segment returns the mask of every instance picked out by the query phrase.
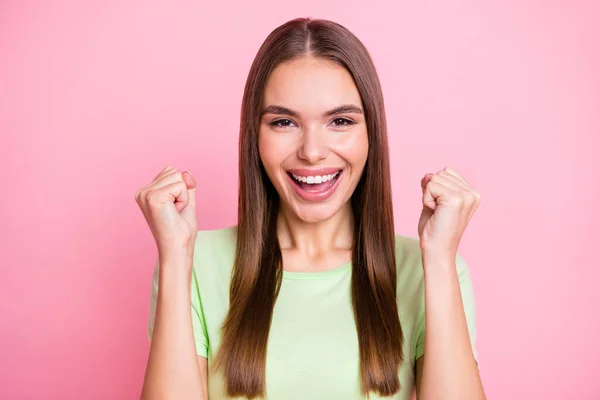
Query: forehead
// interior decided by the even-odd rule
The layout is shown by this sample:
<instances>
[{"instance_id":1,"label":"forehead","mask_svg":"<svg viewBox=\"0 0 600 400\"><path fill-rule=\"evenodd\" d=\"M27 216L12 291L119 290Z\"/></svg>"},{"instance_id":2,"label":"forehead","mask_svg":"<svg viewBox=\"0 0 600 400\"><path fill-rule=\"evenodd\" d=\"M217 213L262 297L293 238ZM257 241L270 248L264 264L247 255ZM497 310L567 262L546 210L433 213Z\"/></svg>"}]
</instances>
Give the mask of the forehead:
<instances>
[{"instance_id":1,"label":"forehead","mask_svg":"<svg viewBox=\"0 0 600 400\"><path fill-rule=\"evenodd\" d=\"M269 78L265 88L264 105L278 105L286 107L305 115L320 114L343 104L354 104L362 108L360 95L350 74L345 68L332 61L313 58L302 58L282 63L277 66Z\"/></svg>"}]
</instances>

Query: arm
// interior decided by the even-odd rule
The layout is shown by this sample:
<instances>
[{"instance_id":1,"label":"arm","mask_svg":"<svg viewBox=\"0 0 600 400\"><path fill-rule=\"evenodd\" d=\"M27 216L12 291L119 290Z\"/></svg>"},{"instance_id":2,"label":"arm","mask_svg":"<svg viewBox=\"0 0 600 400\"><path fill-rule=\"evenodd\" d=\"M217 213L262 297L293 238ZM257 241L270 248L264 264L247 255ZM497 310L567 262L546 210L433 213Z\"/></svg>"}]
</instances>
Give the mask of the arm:
<instances>
[{"instance_id":1,"label":"arm","mask_svg":"<svg viewBox=\"0 0 600 400\"><path fill-rule=\"evenodd\" d=\"M464 283L459 283L456 261L424 254L423 260L425 287L425 354L418 358L416 364L416 377L417 399L422 400L437 399L486 400L472 346L460 286L471 301L472 289L466 266L463 270L465 274ZM456 260L463 262L459 255ZM470 317L474 317L472 308Z\"/></svg>"},{"instance_id":2,"label":"arm","mask_svg":"<svg viewBox=\"0 0 600 400\"><path fill-rule=\"evenodd\" d=\"M142 400L191 399L208 399L207 390L207 358L197 355L194 339L190 309L191 298L190 287L192 268L192 258L178 255L166 257L160 262L161 266L159 270L159 288L156 299L156 310L151 344L141 398Z\"/></svg>"}]
</instances>

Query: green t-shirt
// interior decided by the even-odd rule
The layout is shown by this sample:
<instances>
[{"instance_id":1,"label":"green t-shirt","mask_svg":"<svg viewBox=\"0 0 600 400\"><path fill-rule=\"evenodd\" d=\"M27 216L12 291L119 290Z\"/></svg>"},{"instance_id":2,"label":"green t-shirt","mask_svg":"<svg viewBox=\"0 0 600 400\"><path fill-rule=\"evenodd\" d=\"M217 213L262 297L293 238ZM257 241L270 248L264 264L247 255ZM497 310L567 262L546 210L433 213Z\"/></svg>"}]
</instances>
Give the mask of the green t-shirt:
<instances>
[{"instance_id":1,"label":"green t-shirt","mask_svg":"<svg viewBox=\"0 0 600 400\"><path fill-rule=\"evenodd\" d=\"M266 395L269 400L366 399L360 393L358 342L351 299L351 262L324 272L309 273L284 271L281 288L274 309L268 342L266 368ZM191 289L191 313L197 354L208 358L209 367L221 342L221 327L227 313L229 304L229 287L236 246L236 226L223 229L198 232L195 248ZM396 235L397 285L397 299L399 315L404 337L404 361L399 372L401 391L383 399L406 400L411 398L415 381L414 370L415 360L424 354L425 323L424 310L424 283L419 239ZM468 268L463 258L458 254L456 261L462 296L473 351L476 358L475 341L475 308L472 286ZM210 400L227 399L221 373L215 373L209 368L208 388ZM154 272L148 332L148 338L152 335L158 287L158 261ZM370 399L380 399L374 393Z\"/></svg>"}]
</instances>

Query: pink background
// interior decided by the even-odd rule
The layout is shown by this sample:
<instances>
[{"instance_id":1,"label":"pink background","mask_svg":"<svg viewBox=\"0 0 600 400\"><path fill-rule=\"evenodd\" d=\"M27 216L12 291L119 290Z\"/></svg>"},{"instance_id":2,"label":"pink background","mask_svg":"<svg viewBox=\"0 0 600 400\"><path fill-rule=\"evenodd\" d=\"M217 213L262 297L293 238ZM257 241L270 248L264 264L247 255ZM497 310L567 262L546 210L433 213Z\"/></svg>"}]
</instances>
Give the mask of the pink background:
<instances>
[{"instance_id":1,"label":"pink background","mask_svg":"<svg viewBox=\"0 0 600 400\"><path fill-rule=\"evenodd\" d=\"M415 236L420 207L420 177L452 164L482 193L482 203L460 247L471 268L477 301L478 347L482 376L489 399L600 399L599 291L600 167L600 75L598 3L591 1L389 1L385 3L306 0L285 5L277 0L206 5L196 1L5 1L0 2L0 166L2 173L0 260L0 399L138 399L148 352L146 330L152 269L157 255L154 242L134 199L135 190L148 182L167 164L194 172L199 183L198 216L200 228L217 228L236 223L238 113L245 79L255 53L269 31L296 16L326 17L346 25L369 47L380 74L389 120L397 232Z\"/></svg>"}]
</instances>

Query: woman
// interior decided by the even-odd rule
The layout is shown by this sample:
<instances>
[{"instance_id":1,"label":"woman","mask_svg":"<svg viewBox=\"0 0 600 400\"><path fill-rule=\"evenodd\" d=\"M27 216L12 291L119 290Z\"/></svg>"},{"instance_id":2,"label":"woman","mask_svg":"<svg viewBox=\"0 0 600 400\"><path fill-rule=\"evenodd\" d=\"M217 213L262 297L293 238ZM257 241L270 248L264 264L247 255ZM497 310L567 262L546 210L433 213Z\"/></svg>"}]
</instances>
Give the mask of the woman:
<instances>
[{"instance_id":1,"label":"woman","mask_svg":"<svg viewBox=\"0 0 600 400\"><path fill-rule=\"evenodd\" d=\"M385 113L381 89L373 63L361 42L343 26L325 20L295 19L274 30L262 45L250 70L243 98L240 135L238 225L223 230L198 232L195 211L196 183L190 172L168 166L152 182L138 191L135 197L156 239L159 255L155 271L149 332L151 346L142 395L142 399L219 399L228 398L319 399L410 398L415 386L420 399L485 399L476 362L473 292L466 263L457 253L460 238L479 203L479 194L451 167L422 177L423 210L418 226L419 240L394 234Z\"/></svg>"}]
</instances>

